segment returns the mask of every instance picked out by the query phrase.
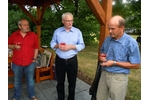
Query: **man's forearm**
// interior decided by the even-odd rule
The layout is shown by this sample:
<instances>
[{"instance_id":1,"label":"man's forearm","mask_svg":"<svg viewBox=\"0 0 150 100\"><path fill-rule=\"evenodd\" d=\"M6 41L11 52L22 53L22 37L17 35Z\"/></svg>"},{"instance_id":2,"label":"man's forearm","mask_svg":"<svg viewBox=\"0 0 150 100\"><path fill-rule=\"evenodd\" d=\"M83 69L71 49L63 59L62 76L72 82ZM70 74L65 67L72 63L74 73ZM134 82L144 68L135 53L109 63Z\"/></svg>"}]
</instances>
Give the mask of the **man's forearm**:
<instances>
[{"instance_id":1,"label":"man's forearm","mask_svg":"<svg viewBox=\"0 0 150 100\"><path fill-rule=\"evenodd\" d=\"M8 48L11 49L15 49L15 45L8 45Z\"/></svg>"},{"instance_id":2,"label":"man's forearm","mask_svg":"<svg viewBox=\"0 0 150 100\"><path fill-rule=\"evenodd\" d=\"M140 66L140 64L132 64L128 62L116 62L116 65L124 68L134 69L138 69Z\"/></svg>"},{"instance_id":3,"label":"man's forearm","mask_svg":"<svg viewBox=\"0 0 150 100\"><path fill-rule=\"evenodd\" d=\"M35 49L34 54L34 58L32 59L36 59L38 55L38 49Z\"/></svg>"}]
</instances>

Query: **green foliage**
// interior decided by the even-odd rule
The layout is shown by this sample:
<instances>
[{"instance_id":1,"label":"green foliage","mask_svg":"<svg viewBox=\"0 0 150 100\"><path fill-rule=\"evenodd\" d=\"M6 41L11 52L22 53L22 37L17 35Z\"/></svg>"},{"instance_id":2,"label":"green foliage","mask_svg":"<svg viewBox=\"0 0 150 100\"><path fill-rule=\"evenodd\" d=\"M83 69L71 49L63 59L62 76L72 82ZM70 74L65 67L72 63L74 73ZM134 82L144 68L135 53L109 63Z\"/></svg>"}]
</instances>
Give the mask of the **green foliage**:
<instances>
[{"instance_id":1,"label":"green foliage","mask_svg":"<svg viewBox=\"0 0 150 100\"><path fill-rule=\"evenodd\" d=\"M81 31L82 31L84 40L86 42L84 43L88 45L96 41L99 36L100 25L98 21L95 16L94 16L92 12L88 6L85 1L81 1L81 0L79 2L78 11L77 16L76 14L74 21L75 19L74 26L78 27Z\"/></svg>"},{"instance_id":2,"label":"green foliage","mask_svg":"<svg viewBox=\"0 0 150 100\"><path fill-rule=\"evenodd\" d=\"M127 23L130 25L127 27L131 27L134 28L138 30L141 30L141 0L136 1L134 0L132 2L131 0L130 7L130 12L128 12L128 15L130 15L129 20L128 18Z\"/></svg>"},{"instance_id":3,"label":"green foliage","mask_svg":"<svg viewBox=\"0 0 150 100\"><path fill-rule=\"evenodd\" d=\"M120 15L124 17L126 21L126 28L130 29L134 29L136 30L136 34L142 34L140 33L141 31L141 0L125 0L128 2L124 3L123 4L123 0L115 0L115 4L113 6L113 15Z\"/></svg>"},{"instance_id":4,"label":"green foliage","mask_svg":"<svg viewBox=\"0 0 150 100\"><path fill-rule=\"evenodd\" d=\"M18 7L19 6L14 4L12 5L8 4L8 10L9 8L8 13L8 36L10 36L10 34L18 29L18 22L21 18L25 18L25 19L29 20L30 24L30 27L32 31L32 26L36 26L35 25L31 20L32 19L28 19L30 18Z\"/></svg>"},{"instance_id":5,"label":"green foliage","mask_svg":"<svg viewBox=\"0 0 150 100\"><path fill-rule=\"evenodd\" d=\"M83 34L83 37L86 45L88 45L95 42L96 41L97 43L99 37L100 25L98 21L87 4L86 4L85 0L74 0L73 2L69 0L62 0L60 3L60 5L56 4L50 6L52 7L48 7L45 12L42 20L41 27L41 45L45 45L49 46L49 42L51 41L52 36L55 29L63 25L61 21L61 17L62 13L70 11L74 16L74 26L80 29ZM113 5L113 15L114 15L118 14L124 16L127 21L127 28L133 28L139 30L140 30L141 20L140 13L141 15L140 8L141 8L140 3L141 0L136 1L132 0L127 1L130 3L122 3L122 0L115 0L115 5ZM9 35L17 29L18 29L17 23L19 19L24 18L28 19L30 23L30 26L31 30L37 33L36 30L36 26L22 10L16 5L15 4L11 5L8 2L8 35ZM35 7L25 6L27 7L29 12L35 17L36 17L36 9Z\"/></svg>"}]
</instances>

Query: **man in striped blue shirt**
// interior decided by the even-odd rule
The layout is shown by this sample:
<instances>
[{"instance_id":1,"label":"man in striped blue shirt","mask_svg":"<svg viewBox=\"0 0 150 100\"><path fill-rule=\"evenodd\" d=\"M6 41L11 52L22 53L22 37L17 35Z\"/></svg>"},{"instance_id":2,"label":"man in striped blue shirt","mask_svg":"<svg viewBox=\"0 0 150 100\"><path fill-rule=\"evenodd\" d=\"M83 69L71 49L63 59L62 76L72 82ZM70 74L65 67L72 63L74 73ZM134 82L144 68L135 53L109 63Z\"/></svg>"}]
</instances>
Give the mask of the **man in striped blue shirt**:
<instances>
[{"instance_id":1,"label":"man in striped blue shirt","mask_svg":"<svg viewBox=\"0 0 150 100\"><path fill-rule=\"evenodd\" d=\"M68 92L69 92L68 99L66 100L74 100L75 94L76 79L77 75L78 65L77 55L79 51L83 50L85 47L85 46L82 35L81 31L77 28L73 27L73 15L69 12L65 12L67 13L63 13L62 18L62 22L64 25L64 26L57 29L54 32L52 39L50 43L51 48L54 50L55 50L56 54L55 62L56 68L57 86L56 87L58 96L58 100L64 100L65 98L65 88L64 84L65 80L65 76L67 73L68 83L69 83L68 88L69 89Z\"/></svg>"}]
</instances>

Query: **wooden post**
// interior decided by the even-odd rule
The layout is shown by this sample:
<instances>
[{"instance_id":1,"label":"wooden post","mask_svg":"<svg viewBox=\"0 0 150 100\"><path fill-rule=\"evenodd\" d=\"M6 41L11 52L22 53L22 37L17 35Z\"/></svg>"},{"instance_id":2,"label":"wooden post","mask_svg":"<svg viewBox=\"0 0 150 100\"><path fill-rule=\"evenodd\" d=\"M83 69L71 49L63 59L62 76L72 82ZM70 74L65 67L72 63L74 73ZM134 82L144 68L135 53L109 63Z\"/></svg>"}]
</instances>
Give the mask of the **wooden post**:
<instances>
[{"instance_id":1,"label":"wooden post","mask_svg":"<svg viewBox=\"0 0 150 100\"><path fill-rule=\"evenodd\" d=\"M41 46L41 25L37 25L36 27L37 29L37 33L39 45L40 48Z\"/></svg>"},{"instance_id":2,"label":"wooden post","mask_svg":"<svg viewBox=\"0 0 150 100\"><path fill-rule=\"evenodd\" d=\"M105 24L101 24L100 31L99 45L98 52L98 58L99 60L100 48L102 45L102 44L107 36L109 35L109 31L107 27L107 23L111 17L112 15L112 0L102 0L102 6L105 12Z\"/></svg>"},{"instance_id":3,"label":"wooden post","mask_svg":"<svg viewBox=\"0 0 150 100\"><path fill-rule=\"evenodd\" d=\"M37 24L36 29L37 27L37 35L38 37L39 47L41 47L41 25L40 21L41 17L40 19L41 15L41 11L40 6L37 6L37 14L36 18Z\"/></svg>"}]
</instances>

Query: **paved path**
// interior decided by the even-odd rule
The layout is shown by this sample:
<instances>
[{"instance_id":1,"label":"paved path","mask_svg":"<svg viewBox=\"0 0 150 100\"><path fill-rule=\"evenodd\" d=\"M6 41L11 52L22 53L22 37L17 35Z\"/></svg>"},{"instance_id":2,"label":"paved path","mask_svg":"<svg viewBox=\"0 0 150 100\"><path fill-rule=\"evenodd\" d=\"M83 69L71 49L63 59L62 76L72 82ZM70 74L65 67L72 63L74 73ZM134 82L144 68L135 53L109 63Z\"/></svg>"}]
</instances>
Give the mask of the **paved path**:
<instances>
[{"instance_id":1,"label":"paved path","mask_svg":"<svg viewBox=\"0 0 150 100\"><path fill-rule=\"evenodd\" d=\"M46 80L35 84L35 92L38 99L39 100L57 100L56 84L57 83L56 80ZM89 96L89 91L90 85L89 85L81 80L77 78L76 86L75 95L75 100L90 100L91 96L90 94ZM27 90L25 81L23 84L21 97L20 100L30 100L27 95ZM13 87L12 89L8 89L8 100L11 100L13 95ZM66 80L65 82L65 91L66 95L65 93L66 97L65 100L67 100L68 92L68 84ZM109 98L108 100L110 100Z\"/></svg>"},{"instance_id":2,"label":"paved path","mask_svg":"<svg viewBox=\"0 0 150 100\"><path fill-rule=\"evenodd\" d=\"M57 81L56 83L56 80L45 80L47 81L42 81L38 83L35 84L35 91L37 96L39 100L57 100L56 85ZM75 100L90 100L91 95L89 95L89 91L88 93L90 87L91 86L87 84L79 79L77 79L76 87L75 94L76 92L75 96ZM23 83L22 93L21 95L21 99L19 100L29 100L27 96L27 90L26 85L27 84ZM13 95L13 89L8 89L8 100L12 100L11 99ZM66 99L68 95L68 84L66 80L65 85L65 87Z\"/></svg>"}]
</instances>

